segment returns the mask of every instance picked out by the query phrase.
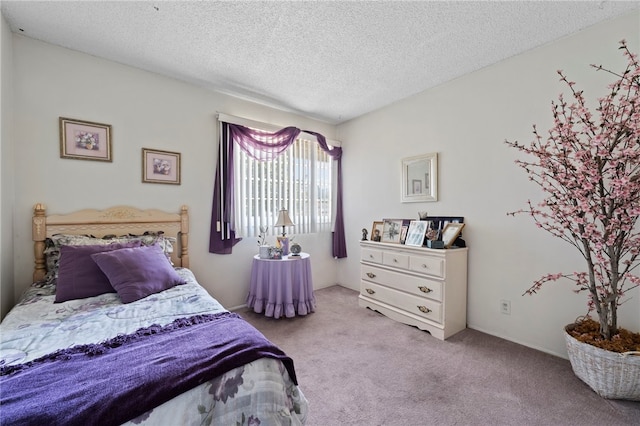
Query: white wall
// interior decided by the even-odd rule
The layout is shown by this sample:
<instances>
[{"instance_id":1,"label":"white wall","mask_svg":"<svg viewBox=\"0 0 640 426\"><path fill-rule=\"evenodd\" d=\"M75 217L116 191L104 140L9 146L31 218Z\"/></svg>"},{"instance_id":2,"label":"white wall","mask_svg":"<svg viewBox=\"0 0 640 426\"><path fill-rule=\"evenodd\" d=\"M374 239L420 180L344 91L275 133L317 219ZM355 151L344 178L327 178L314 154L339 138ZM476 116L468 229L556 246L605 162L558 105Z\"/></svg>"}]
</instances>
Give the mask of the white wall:
<instances>
[{"instance_id":1,"label":"white wall","mask_svg":"<svg viewBox=\"0 0 640 426\"><path fill-rule=\"evenodd\" d=\"M504 139L530 142L533 123L545 132L551 123L550 103L563 89L555 70L562 69L583 88L590 100L606 95L606 86L613 78L588 66L592 63L603 64L617 71L627 63L618 50L618 41L626 38L633 52L640 52L640 22L638 12L627 16L589 28L577 34L502 62L338 126L338 139L344 143L346 225L350 257L340 265L339 281L350 288L359 289L358 241L361 227L370 228L372 221L384 218L417 218L418 212L426 210L432 215L464 216L466 224L463 235L469 247L468 298L468 323L470 327L555 354L567 356L561 328L586 312L586 296L574 294L571 282L548 284L538 295L522 297L522 293L542 274L583 269L581 259L573 247L537 229L531 219L525 216L510 217L505 213L525 207L526 199L541 200L542 195L514 163L518 153L504 144ZM401 158L430 152L439 152L439 202L400 204ZM628 294L632 299L621 308L619 325L640 332L640 293L637 289ZM500 314L500 299L511 300L511 315Z\"/></svg>"},{"instance_id":2,"label":"white wall","mask_svg":"<svg viewBox=\"0 0 640 426\"><path fill-rule=\"evenodd\" d=\"M216 113L221 112L283 126L291 125L319 132L335 140L334 126L201 89L182 82L13 34L15 145L15 216L15 284L17 296L30 284L33 264L30 217L34 203L43 202L51 213L64 213L85 208L104 208L115 205L130 205L142 208L158 208L178 212L182 204L190 207L190 266L203 286L229 309L244 304L249 285L252 256L258 252L256 239L244 240L236 246L232 255L215 255L207 252L215 162L217 157ZM65 159L60 159L58 120L59 116L111 124L113 132L113 163ZM141 179L141 151L142 147L181 152L182 158L182 185L142 184ZM330 234L297 235L304 250L312 254L315 288L336 284L336 280L330 248Z\"/></svg>"},{"instance_id":3,"label":"white wall","mask_svg":"<svg viewBox=\"0 0 640 426\"><path fill-rule=\"evenodd\" d=\"M14 199L14 181L12 125L12 102L13 98L12 81L12 36L4 17L0 14L0 161L0 320L14 303L14 289L13 282L14 278L13 257L13 212L12 207Z\"/></svg>"},{"instance_id":4,"label":"white wall","mask_svg":"<svg viewBox=\"0 0 640 426\"><path fill-rule=\"evenodd\" d=\"M528 217L507 217L505 213L523 207L528 197L537 200L542 196L513 163L518 154L503 144L504 139L530 141L533 122L546 129L551 124L550 103L562 89L555 71L561 67L588 92L589 97L603 96L608 77L587 67L593 61L618 69L624 62L617 50L617 41L625 37L634 51L639 52L639 14L635 13L481 70L342 125L336 129L330 125L208 91L164 77L15 35L12 46L6 48L7 28L2 21L2 248L2 306L8 293L5 277L8 240L5 225L13 213L15 224L12 250L16 295L29 285L33 261L30 220L32 205L43 201L52 213L64 213L83 208L102 208L118 204L129 204L144 208L177 209L182 203L191 206L191 266L202 284L227 307L242 305L248 288L250 260L256 249L254 241L241 242L230 256L213 255L207 252L214 161L216 156L215 117L216 111L280 125L293 125L321 132L328 137L344 141L344 202L349 258L336 261L330 258L330 236L296 236L304 250L313 254L314 284L317 289L337 282L354 289L359 288L359 230L384 217L417 218L417 211L427 210L432 215L460 215L466 217L464 236L470 246L468 326L562 356L566 354L560 328L585 312L584 297L573 295L570 283L550 284L536 297L520 296L533 280L545 273L583 268L572 248L536 229ZM61 159L59 155L58 116L113 124L113 163ZM400 204L400 159L407 156L439 151L439 202ZM183 173L181 186L141 184L141 147L182 152ZM640 330L639 290L621 311L621 325L636 331ZM15 153L5 157L8 144L6 102L13 105ZM510 317L499 313L499 301L506 298L513 303ZM5 91L7 63L12 69L13 99ZM6 178L15 175L15 196L6 193Z\"/></svg>"}]
</instances>

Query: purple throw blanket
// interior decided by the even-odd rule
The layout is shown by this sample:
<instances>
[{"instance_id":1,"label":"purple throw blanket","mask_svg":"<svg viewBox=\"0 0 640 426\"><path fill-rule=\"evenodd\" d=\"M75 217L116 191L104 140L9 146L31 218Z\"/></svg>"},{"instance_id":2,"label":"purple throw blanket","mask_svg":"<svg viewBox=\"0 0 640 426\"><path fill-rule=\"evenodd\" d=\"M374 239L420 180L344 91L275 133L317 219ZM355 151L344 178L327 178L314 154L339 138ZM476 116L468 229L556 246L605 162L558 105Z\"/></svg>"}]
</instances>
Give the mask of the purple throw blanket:
<instances>
[{"instance_id":1,"label":"purple throw blanket","mask_svg":"<svg viewBox=\"0 0 640 426\"><path fill-rule=\"evenodd\" d=\"M135 418L184 392L235 368L264 357L274 358L282 361L293 381L297 384L293 361L252 326L236 314L227 312L213 315L203 315L180 319L164 327L157 325L142 329L130 335L116 337L100 344L75 346L18 366L1 366L0 371L0 424L5 425L84 425L90 424L118 425Z\"/></svg>"}]
</instances>

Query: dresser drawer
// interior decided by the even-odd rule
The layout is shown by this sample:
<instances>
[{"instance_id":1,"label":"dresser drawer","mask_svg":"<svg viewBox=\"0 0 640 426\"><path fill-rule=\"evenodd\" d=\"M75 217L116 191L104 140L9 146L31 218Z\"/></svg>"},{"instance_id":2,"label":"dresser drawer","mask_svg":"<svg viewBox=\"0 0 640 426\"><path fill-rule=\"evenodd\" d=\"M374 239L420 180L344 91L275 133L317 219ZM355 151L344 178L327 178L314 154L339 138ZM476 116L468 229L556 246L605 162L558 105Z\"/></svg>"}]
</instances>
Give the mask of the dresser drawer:
<instances>
[{"instance_id":1,"label":"dresser drawer","mask_svg":"<svg viewBox=\"0 0 640 426\"><path fill-rule=\"evenodd\" d=\"M420 297L424 297L432 299L436 301L442 301L443 287L443 283L418 276L391 271L384 269L366 265L362 265L361 270L361 279L403 291Z\"/></svg>"},{"instance_id":2,"label":"dresser drawer","mask_svg":"<svg viewBox=\"0 0 640 426\"><path fill-rule=\"evenodd\" d=\"M382 251L378 250L370 249L363 248L362 250L361 257L362 261L378 263L382 264L383 262L383 255Z\"/></svg>"},{"instance_id":3,"label":"dresser drawer","mask_svg":"<svg viewBox=\"0 0 640 426\"><path fill-rule=\"evenodd\" d=\"M382 257L382 263L386 265L404 269L409 269L409 256L406 254L391 252L383 252Z\"/></svg>"},{"instance_id":4,"label":"dresser drawer","mask_svg":"<svg viewBox=\"0 0 640 426\"><path fill-rule=\"evenodd\" d=\"M440 323L442 322L442 307L441 303L420 297L401 292L396 290L369 282L361 281L361 294L371 299L394 306L414 315L421 317Z\"/></svg>"},{"instance_id":5,"label":"dresser drawer","mask_svg":"<svg viewBox=\"0 0 640 426\"><path fill-rule=\"evenodd\" d=\"M408 269L413 271L422 273L432 275L436 277L443 278L444 276L444 259L438 258L439 257L420 256L410 255L409 258L409 264Z\"/></svg>"}]
</instances>

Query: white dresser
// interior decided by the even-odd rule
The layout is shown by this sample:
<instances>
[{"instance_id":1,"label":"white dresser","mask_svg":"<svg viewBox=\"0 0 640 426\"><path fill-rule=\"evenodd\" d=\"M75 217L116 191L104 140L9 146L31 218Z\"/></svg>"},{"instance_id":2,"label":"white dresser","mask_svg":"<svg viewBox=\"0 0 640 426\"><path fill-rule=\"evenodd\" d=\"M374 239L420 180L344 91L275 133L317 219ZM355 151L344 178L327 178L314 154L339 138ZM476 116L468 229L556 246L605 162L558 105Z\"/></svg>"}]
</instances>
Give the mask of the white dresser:
<instances>
[{"instance_id":1,"label":"white dresser","mask_svg":"<svg viewBox=\"0 0 640 426\"><path fill-rule=\"evenodd\" d=\"M395 320L430 332L433 336L443 340L466 328L467 290L467 248L445 249L434 249L368 241L361 241L361 279L359 305L373 309Z\"/></svg>"}]
</instances>

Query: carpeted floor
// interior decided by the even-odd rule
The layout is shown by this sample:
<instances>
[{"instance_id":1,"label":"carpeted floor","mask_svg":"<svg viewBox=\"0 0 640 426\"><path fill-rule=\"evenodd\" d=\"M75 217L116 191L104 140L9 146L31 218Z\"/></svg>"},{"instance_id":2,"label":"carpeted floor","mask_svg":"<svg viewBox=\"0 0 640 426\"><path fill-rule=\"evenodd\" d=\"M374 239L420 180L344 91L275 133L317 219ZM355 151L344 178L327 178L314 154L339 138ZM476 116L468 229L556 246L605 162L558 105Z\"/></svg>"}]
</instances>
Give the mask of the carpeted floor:
<instances>
[{"instance_id":1,"label":"carpeted floor","mask_svg":"<svg viewBox=\"0 0 640 426\"><path fill-rule=\"evenodd\" d=\"M246 309L238 312L293 358L301 388L310 403L308 426L364 425L640 425L640 402L606 400L600 397L574 375L568 361L469 328L443 342L416 328L398 323L370 310L358 307L356 291L337 286L316 291L317 311L305 317L270 319Z\"/></svg>"}]
</instances>

